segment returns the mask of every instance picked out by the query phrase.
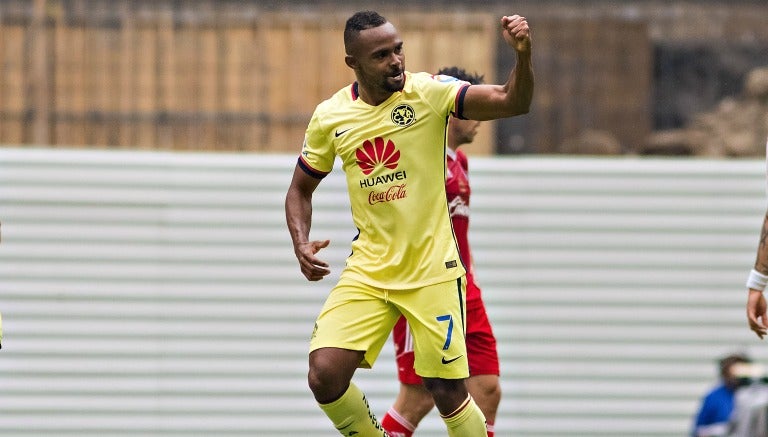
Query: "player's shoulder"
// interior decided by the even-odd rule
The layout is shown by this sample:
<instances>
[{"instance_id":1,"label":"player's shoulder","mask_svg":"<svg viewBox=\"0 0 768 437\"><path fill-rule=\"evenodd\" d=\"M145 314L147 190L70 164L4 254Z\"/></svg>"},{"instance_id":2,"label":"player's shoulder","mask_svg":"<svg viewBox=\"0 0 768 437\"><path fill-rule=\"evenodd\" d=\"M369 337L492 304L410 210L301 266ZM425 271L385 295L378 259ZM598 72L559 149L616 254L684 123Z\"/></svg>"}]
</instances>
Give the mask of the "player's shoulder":
<instances>
[{"instance_id":1,"label":"player's shoulder","mask_svg":"<svg viewBox=\"0 0 768 437\"><path fill-rule=\"evenodd\" d=\"M446 77L436 75L426 72L421 72L417 73L411 73L406 76L406 85L404 91L405 95L413 97L417 96L421 99L435 104L438 102L452 101L461 88L461 82L448 80Z\"/></svg>"},{"instance_id":2,"label":"player's shoulder","mask_svg":"<svg viewBox=\"0 0 768 437\"><path fill-rule=\"evenodd\" d=\"M356 83L355 83L344 86L326 99L320 102L317 106L317 111L321 111L324 112L339 108L341 106L347 105L353 102L358 97Z\"/></svg>"},{"instance_id":3,"label":"player's shoulder","mask_svg":"<svg viewBox=\"0 0 768 437\"><path fill-rule=\"evenodd\" d=\"M469 84L469 82L464 81L453 76L442 74L433 74L432 79L438 82L443 83L457 85Z\"/></svg>"},{"instance_id":4,"label":"player's shoulder","mask_svg":"<svg viewBox=\"0 0 768 437\"><path fill-rule=\"evenodd\" d=\"M457 86L465 83L451 76L436 74L425 72L410 73L406 72L406 84L409 83L415 87L423 88L426 87L433 87Z\"/></svg>"},{"instance_id":5,"label":"player's shoulder","mask_svg":"<svg viewBox=\"0 0 768 437\"><path fill-rule=\"evenodd\" d=\"M354 84L352 84L340 89L330 96L317 104L315 108L306 131L317 143L317 138L326 137L330 135L335 124L345 118L348 109L354 100L351 96L354 88Z\"/></svg>"}]
</instances>

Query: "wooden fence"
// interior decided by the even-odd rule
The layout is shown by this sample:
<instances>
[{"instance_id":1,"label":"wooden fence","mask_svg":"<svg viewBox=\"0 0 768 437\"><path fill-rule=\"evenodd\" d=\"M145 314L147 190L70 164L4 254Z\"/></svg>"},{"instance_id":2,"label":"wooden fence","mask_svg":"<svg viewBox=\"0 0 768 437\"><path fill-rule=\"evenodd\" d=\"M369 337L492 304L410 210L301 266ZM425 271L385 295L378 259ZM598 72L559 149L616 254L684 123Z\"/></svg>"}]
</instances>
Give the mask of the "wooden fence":
<instances>
[{"instance_id":1,"label":"wooden fence","mask_svg":"<svg viewBox=\"0 0 768 437\"><path fill-rule=\"evenodd\" d=\"M408 2L299 0L288 2L265 0L1 0L0 5L0 144L191 150L286 152L297 150L314 105L354 78L344 63L341 35L345 19L357 8L374 7L396 23L406 42L407 66L410 71L431 70L455 63L484 74L489 81L502 81L515 59L498 35L498 16L518 11L526 15L534 30L534 61L537 83L530 115L484 124L472 153L560 153L563 142L588 129L607 131L618 139L624 152L636 151L654 127L654 114L676 111L672 116L687 120L694 108L716 104L699 95L685 94L678 85L678 71L666 65L660 73L654 50L670 42L688 47L708 46L713 42L748 45L758 55L765 52L766 30L761 20L768 7L764 2L677 2L651 5L641 0L628 0L609 5L599 0L576 3L539 0L518 2L512 11L508 3L496 0L443 2L425 0ZM695 85L708 89L717 88L718 69L736 68L734 78L746 71L745 66L725 58L704 67Z\"/></svg>"},{"instance_id":2,"label":"wooden fence","mask_svg":"<svg viewBox=\"0 0 768 437\"><path fill-rule=\"evenodd\" d=\"M183 150L254 151L282 152L299 150L307 122L316 104L355 78L343 62L343 26L351 11L271 11L259 7L258 2L166 1L11 0L0 3L0 143ZM490 14L431 14L393 10L385 15L396 24L406 42L407 64L410 71L432 71L454 62L493 78L497 18ZM493 149L489 125L484 128L475 151L487 153Z\"/></svg>"},{"instance_id":3,"label":"wooden fence","mask_svg":"<svg viewBox=\"0 0 768 437\"><path fill-rule=\"evenodd\" d=\"M535 59L536 81L535 99L530 113L527 143L529 152L554 153L564 141L576 136L586 128L612 133L624 148L623 152L629 152L644 141L651 129L651 104L653 63L651 43L645 21L611 17L558 17L537 19L535 30L536 55ZM515 119L505 123L516 123Z\"/></svg>"}]
</instances>

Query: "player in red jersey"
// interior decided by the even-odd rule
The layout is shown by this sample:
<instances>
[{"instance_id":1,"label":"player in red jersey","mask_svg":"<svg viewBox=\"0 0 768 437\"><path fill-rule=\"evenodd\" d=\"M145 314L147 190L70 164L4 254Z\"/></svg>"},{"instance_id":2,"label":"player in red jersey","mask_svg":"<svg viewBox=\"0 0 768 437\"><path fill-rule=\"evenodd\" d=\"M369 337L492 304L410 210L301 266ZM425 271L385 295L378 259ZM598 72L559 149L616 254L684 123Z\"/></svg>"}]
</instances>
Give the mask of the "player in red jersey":
<instances>
[{"instance_id":1,"label":"player in red jersey","mask_svg":"<svg viewBox=\"0 0 768 437\"><path fill-rule=\"evenodd\" d=\"M495 338L481 296L481 291L474 280L471 252L468 240L470 186L467 172L469 160L459 146L473 142L480 121L450 118L447 143L446 189L452 223L462 259L467 269L467 292L466 296L467 316L466 342L470 372L470 376L466 381L467 388L485 416L488 436L493 437L495 417L501 396L499 380L499 363ZM413 367L414 361L413 342L406 319L401 316L393 330L400 388L397 398L382 420L382 425L391 437L411 437L418 424L434 406L432 397L422 384L422 380L415 372ZM460 80L474 84L482 83L484 77L469 73L457 67L442 68L434 79L442 81Z\"/></svg>"}]
</instances>

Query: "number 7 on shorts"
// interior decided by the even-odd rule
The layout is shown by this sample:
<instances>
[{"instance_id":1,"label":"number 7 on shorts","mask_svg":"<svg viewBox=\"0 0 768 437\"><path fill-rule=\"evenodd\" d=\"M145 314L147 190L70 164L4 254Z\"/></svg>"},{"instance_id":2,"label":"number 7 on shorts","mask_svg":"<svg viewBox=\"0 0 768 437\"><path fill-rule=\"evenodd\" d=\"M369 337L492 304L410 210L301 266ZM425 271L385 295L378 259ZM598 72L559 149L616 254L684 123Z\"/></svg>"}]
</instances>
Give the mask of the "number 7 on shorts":
<instances>
[{"instance_id":1,"label":"number 7 on shorts","mask_svg":"<svg viewBox=\"0 0 768 437\"><path fill-rule=\"evenodd\" d=\"M448 321L448 328L446 336L446 340L443 346L443 350L447 350L450 345L452 337L453 325L453 320L451 314L446 314L448 315L443 315L436 317L437 321L441 322Z\"/></svg>"}]
</instances>

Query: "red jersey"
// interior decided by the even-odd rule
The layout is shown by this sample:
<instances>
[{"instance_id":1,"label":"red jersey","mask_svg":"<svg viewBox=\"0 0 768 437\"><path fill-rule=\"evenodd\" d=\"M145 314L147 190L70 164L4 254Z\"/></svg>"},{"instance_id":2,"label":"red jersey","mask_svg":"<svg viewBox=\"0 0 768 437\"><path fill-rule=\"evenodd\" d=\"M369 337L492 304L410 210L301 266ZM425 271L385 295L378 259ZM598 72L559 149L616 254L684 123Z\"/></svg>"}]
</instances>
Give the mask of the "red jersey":
<instances>
[{"instance_id":1,"label":"red jersey","mask_svg":"<svg viewBox=\"0 0 768 437\"><path fill-rule=\"evenodd\" d=\"M466 339L470 372L471 375L499 375L499 362L495 337L481 296L481 291L474 281L471 252L468 240L470 188L468 174L468 161L466 155L460 150L455 152L446 147L446 190L450 214L459 251L466 270L467 300ZM393 338L398 369L398 379L405 384L421 384L422 380L413 369L414 360L413 343L405 317L401 316L393 329Z\"/></svg>"},{"instance_id":2,"label":"red jersey","mask_svg":"<svg viewBox=\"0 0 768 437\"><path fill-rule=\"evenodd\" d=\"M446 168L446 192L449 205L450 216L452 223L461 258L467 271L466 277L467 285L467 302L480 299L481 292L474 280L473 264L468 236L470 208L470 196L471 192L468 174L468 160L461 148L456 151L446 148L447 163Z\"/></svg>"}]
</instances>

